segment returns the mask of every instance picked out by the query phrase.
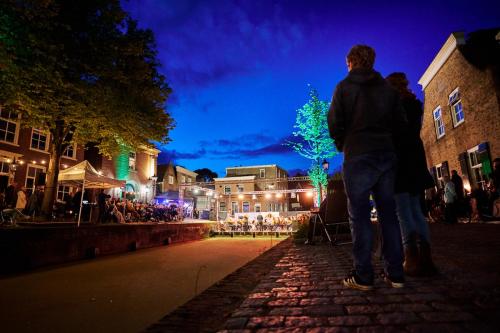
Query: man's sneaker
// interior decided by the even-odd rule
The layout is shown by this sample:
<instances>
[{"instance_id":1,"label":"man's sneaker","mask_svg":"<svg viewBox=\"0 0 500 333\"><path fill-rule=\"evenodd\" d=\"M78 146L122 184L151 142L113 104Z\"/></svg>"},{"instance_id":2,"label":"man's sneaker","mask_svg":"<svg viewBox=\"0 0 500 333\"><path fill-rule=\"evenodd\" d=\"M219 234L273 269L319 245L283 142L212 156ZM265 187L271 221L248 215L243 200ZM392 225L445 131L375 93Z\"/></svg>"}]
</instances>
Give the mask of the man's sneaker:
<instances>
[{"instance_id":1,"label":"man's sneaker","mask_svg":"<svg viewBox=\"0 0 500 333\"><path fill-rule=\"evenodd\" d=\"M350 275L346 277L343 281L343 285L349 288L364 291L369 291L373 289L373 283L365 283L360 280L355 271L352 271Z\"/></svg>"},{"instance_id":2,"label":"man's sneaker","mask_svg":"<svg viewBox=\"0 0 500 333\"><path fill-rule=\"evenodd\" d=\"M405 282L404 277L394 278L396 277L390 277L389 275L385 274L383 274L384 280L387 283L393 288L402 288L405 286Z\"/></svg>"}]
</instances>

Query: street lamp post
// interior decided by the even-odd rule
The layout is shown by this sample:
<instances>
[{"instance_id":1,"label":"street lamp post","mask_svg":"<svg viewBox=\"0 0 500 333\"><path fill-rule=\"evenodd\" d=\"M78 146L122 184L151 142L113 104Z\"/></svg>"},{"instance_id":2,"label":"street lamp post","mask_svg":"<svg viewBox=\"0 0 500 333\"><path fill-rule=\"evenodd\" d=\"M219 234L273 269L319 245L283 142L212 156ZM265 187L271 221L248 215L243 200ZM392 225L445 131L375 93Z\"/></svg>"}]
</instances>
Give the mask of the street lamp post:
<instances>
[{"instance_id":1,"label":"street lamp post","mask_svg":"<svg viewBox=\"0 0 500 333\"><path fill-rule=\"evenodd\" d=\"M327 178L328 178L328 174L329 164L327 160L325 158L322 163L322 167L324 172L327 174ZM319 193L320 201L318 206L322 205L321 204L322 198L323 200L322 193L322 188L323 186L320 181L319 186ZM328 194L328 189L327 191L327 196Z\"/></svg>"}]
</instances>

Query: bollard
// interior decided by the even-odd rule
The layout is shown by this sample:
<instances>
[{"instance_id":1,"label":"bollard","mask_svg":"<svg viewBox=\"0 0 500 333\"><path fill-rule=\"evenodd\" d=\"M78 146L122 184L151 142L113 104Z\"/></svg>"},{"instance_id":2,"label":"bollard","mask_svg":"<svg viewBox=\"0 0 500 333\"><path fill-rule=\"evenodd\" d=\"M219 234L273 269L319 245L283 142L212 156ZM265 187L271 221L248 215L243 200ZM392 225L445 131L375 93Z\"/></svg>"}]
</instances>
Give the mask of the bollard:
<instances>
[{"instance_id":1,"label":"bollard","mask_svg":"<svg viewBox=\"0 0 500 333\"><path fill-rule=\"evenodd\" d=\"M231 232L231 238L235 237L234 236L234 232Z\"/></svg>"},{"instance_id":2,"label":"bollard","mask_svg":"<svg viewBox=\"0 0 500 333\"><path fill-rule=\"evenodd\" d=\"M257 233L253 232L253 238L256 238L256 234Z\"/></svg>"},{"instance_id":3,"label":"bollard","mask_svg":"<svg viewBox=\"0 0 500 333\"><path fill-rule=\"evenodd\" d=\"M279 232L276 232L276 238L279 238Z\"/></svg>"}]
</instances>

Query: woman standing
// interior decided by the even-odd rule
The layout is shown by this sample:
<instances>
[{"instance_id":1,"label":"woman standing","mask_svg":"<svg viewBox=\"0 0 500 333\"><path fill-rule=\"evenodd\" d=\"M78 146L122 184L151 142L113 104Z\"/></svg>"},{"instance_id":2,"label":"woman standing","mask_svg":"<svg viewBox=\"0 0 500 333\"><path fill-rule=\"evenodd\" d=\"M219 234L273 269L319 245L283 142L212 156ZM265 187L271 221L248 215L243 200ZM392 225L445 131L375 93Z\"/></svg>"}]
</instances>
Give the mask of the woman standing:
<instances>
[{"instance_id":1,"label":"woman standing","mask_svg":"<svg viewBox=\"0 0 500 333\"><path fill-rule=\"evenodd\" d=\"M423 111L422 104L408 88L408 81L405 74L396 72L389 75L386 80L400 94L402 105L406 113L408 121L408 130L404 142L398 143L398 171L396 177L395 199L398 218L400 222L405 257L404 266L405 275L413 276L429 276L437 274L437 270L431 258L429 228L421 207L421 195L425 189L434 187L433 179L427 169L424 147L420 137Z\"/></svg>"}]
</instances>

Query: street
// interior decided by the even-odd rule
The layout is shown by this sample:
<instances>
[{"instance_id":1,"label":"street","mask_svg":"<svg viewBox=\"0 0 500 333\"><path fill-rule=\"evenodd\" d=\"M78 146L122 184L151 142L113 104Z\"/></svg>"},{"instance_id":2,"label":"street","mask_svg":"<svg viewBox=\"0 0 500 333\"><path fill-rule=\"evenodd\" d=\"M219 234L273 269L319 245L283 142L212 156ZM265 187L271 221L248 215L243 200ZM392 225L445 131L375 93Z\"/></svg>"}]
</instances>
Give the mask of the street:
<instances>
[{"instance_id":1,"label":"street","mask_svg":"<svg viewBox=\"0 0 500 333\"><path fill-rule=\"evenodd\" d=\"M0 320L4 332L139 332L194 296L225 276L254 258L278 242L273 238L234 238L211 238L206 240L144 250L135 253L106 257L95 260L76 263L0 279Z\"/></svg>"}]
</instances>

